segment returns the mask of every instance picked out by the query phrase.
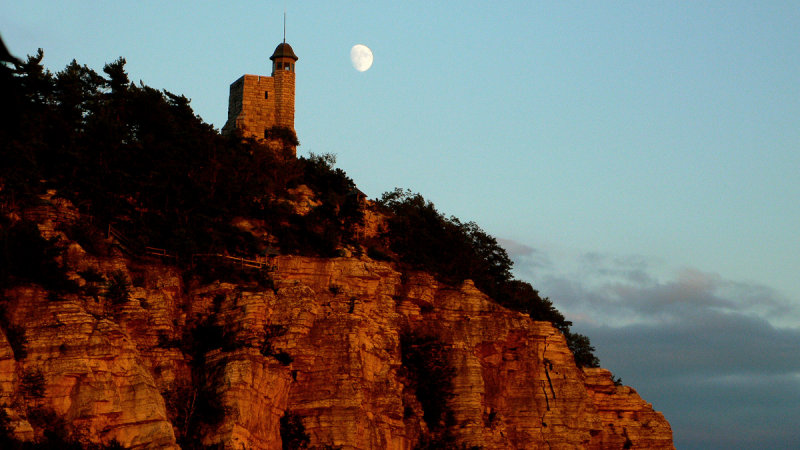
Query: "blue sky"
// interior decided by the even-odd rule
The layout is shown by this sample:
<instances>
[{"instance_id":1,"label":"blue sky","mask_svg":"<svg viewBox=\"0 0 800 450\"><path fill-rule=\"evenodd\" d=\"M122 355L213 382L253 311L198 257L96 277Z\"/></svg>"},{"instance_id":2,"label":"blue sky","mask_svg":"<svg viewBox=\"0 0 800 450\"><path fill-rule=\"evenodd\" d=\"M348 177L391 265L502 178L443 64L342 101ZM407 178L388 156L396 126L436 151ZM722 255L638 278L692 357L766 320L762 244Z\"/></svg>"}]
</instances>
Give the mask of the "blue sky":
<instances>
[{"instance_id":1,"label":"blue sky","mask_svg":"<svg viewBox=\"0 0 800 450\"><path fill-rule=\"evenodd\" d=\"M105 63L124 55L131 79L188 96L201 118L221 128L226 118L228 85L244 73L269 74L269 56L282 38L282 12L288 11L287 40L298 54L296 120L301 153L336 153L339 164L371 198L399 186L422 193L444 213L475 221L505 243L515 261L517 277L530 281L593 339L603 364L634 387L672 422L677 448L787 448L800 441L800 327L800 237L800 3L787 1L607 2L458 2L313 1L237 2L122 2L29 0L0 6L0 32L12 53L22 57L43 47L46 67L58 72L73 58L99 71ZM360 74L349 65L349 49L359 42L372 48L376 60L370 70Z\"/></svg>"}]
</instances>

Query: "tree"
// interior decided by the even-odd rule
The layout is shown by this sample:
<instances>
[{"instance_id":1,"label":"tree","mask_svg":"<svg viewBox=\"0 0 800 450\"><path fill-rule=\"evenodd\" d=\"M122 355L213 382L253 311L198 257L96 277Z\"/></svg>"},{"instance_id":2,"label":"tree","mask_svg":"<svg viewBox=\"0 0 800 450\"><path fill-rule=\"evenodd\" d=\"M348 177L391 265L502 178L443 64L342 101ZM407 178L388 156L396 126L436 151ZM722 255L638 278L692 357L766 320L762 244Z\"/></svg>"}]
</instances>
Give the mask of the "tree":
<instances>
[{"instance_id":1,"label":"tree","mask_svg":"<svg viewBox=\"0 0 800 450\"><path fill-rule=\"evenodd\" d=\"M573 353L577 367L591 367L589 368L599 367L599 360L593 353L595 349L590 343L590 341L588 337L584 335L567 331L563 334L565 334L568 346Z\"/></svg>"}]
</instances>

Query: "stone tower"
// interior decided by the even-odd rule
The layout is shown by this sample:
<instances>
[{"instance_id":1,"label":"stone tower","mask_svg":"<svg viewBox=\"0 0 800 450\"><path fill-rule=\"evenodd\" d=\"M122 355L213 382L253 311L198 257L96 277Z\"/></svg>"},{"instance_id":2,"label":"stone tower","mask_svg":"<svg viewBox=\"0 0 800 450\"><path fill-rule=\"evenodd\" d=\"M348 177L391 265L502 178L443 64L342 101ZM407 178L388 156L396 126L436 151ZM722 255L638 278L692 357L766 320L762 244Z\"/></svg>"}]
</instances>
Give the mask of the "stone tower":
<instances>
[{"instance_id":1,"label":"stone tower","mask_svg":"<svg viewBox=\"0 0 800 450\"><path fill-rule=\"evenodd\" d=\"M289 44L284 41L277 46L272 56L272 76L251 75L246 74L230 85L228 120L221 131L227 135L239 129L243 137L270 140L269 130L275 127L289 128L294 133L295 69L297 58Z\"/></svg>"}]
</instances>

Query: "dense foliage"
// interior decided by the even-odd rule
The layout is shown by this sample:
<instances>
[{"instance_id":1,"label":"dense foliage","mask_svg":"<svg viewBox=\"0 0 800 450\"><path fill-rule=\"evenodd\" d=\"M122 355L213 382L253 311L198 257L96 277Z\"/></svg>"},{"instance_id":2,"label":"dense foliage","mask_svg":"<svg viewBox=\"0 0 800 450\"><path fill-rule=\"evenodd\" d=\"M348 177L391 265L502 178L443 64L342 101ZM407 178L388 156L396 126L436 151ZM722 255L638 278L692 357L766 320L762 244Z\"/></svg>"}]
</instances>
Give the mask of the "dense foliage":
<instances>
[{"instance_id":1,"label":"dense foliage","mask_svg":"<svg viewBox=\"0 0 800 450\"><path fill-rule=\"evenodd\" d=\"M55 292L75 289L74 284L67 277L65 272L56 260L64 251L57 238L49 239L44 239L34 223L23 220L12 223L7 217L0 216L0 288L20 282L31 282L39 284Z\"/></svg>"},{"instance_id":2,"label":"dense foliage","mask_svg":"<svg viewBox=\"0 0 800 450\"><path fill-rule=\"evenodd\" d=\"M307 159L302 157L297 160L302 171L300 177L292 182L292 186L299 184L299 180L317 194L320 204L306 215L290 215L288 221L291 226L278 226L274 227L282 252L289 253L296 249L309 253L314 253L324 256L337 256L337 249L343 246L356 244L356 229L363 219L363 209L361 203L364 197L357 189L354 183L342 169L332 167L335 163L335 156L330 154L318 155L311 153Z\"/></svg>"},{"instance_id":3,"label":"dense foliage","mask_svg":"<svg viewBox=\"0 0 800 450\"><path fill-rule=\"evenodd\" d=\"M484 232L473 222L463 223L453 217L447 219L420 195L398 189L392 192L384 193L379 203L391 211L389 238L391 250L398 254L403 262L429 270L447 282L459 282L468 278L473 280L478 287L485 289L494 285L494 280L509 280L512 263L505 250L497 244L496 240Z\"/></svg>"},{"instance_id":4,"label":"dense foliage","mask_svg":"<svg viewBox=\"0 0 800 450\"><path fill-rule=\"evenodd\" d=\"M231 225L230 218L240 216L263 220L285 253L331 255L338 246L352 242L352 231L360 217L354 204L355 184L339 169L333 169L328 159L287 157L298 142L292 130L273 128L269 134L284 147L270 149L263 144L235 136L223 136L194 114L186 97L129 82L123 57L105 66L102 75L74 61L55 75L41 67L42 50L12 70L2 67L2 93L16 114L0 124L0 183L5 202L23 203L51 188L74 202L83 212L92 215L100 224L112 224L138 245L166 248L180 256L209 252L253 255L265 252L265 244ZM305 216L298 215L286 205L287 191L303 183L326 195L321 205Z\"/></svg>"}]
</instances>

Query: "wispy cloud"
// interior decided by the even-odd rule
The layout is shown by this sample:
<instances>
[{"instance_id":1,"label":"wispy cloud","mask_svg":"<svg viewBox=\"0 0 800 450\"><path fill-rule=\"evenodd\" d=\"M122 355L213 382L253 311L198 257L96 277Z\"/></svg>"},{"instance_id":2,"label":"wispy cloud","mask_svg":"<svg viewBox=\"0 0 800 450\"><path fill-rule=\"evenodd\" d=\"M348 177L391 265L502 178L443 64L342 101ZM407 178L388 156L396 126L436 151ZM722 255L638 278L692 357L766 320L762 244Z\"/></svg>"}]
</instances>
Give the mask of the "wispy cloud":
<instances>
[{"instance_id":1,"label":"wispy cloud","mask_svg":"<svg viewBox=\"0 0 800 450\"><path fill-rule=\"evenodd\" d=\"M669 269L661 261L637 255L626 256L604 255L596 252L572 253L539 250L526 245L501 239L515 263L515 272L518 277L532 282L536 288L549 297L565 312L585 313L591 310L595 323L613 326L646 323L670 322L712 311L754 315L778 326L800 322L800 308L771 287L748 282L726 279L715 273L691 268Z\"/></svg>"},{"instance_id":2,"label":"wispy cloud","mask_svg":"<svg viewBox=\"0 0 800 450\"><path fill-rule=\"evenodd\" d=\"M499 238L498 242L502 247L506 249L511 258L524 260L524 264L530 268L548 268L552 267L552 262L546 252L538 250L526 245L512 240Z\"/></svg>"}]
</instances>

